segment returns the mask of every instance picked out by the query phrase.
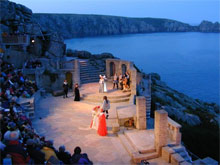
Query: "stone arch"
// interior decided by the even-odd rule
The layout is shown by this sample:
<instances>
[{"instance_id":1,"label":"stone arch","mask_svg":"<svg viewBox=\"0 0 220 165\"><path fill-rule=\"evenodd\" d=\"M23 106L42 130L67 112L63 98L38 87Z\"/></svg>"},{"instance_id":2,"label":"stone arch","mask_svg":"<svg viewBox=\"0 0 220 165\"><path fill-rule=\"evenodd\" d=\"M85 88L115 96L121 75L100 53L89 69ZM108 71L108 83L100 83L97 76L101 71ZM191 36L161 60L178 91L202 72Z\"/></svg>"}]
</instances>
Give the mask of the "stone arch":
<instances>
[{"instance_id":1,"label":"stone arch","mask_svg":"<svg viewBox=\"0 0 220 165\"><path fill-rule=\"evenodd\" d=\"M121 67L122 69L122 75L124 75L127 71L127 66L124 64L123 63Z\"/></svg>"},{"instance_id":2,"label":"stone arch","mask_svg":"<svg viewBox=\"0 0 220 165\"><path fill-rule=\"evenodd\" d=\"M110 76L114 76L115 72L115 63L114 62L110 62Z\"/></svg>"},{"instance_id":3,"label":"stone arch","mask_svg":"<svg viewBox=\"0 0 220 165\"><path fill-rule=\"evenodd\" d=\"M66 78L64 79L66 79L70 89L72 89L73 81L72 77L72 73L70 72L66 72L65 76Z\"/></svg>"}]
</instances>

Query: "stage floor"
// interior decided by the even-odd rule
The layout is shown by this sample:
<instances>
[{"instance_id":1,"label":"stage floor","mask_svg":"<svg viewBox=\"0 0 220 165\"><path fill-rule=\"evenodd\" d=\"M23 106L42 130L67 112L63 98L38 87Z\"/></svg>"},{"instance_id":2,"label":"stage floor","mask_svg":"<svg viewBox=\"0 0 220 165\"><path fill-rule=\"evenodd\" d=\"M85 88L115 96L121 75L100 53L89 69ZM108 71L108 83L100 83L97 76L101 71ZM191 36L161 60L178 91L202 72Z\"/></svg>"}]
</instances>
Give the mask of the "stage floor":
<instances>
[{"instance_id":1,"label":"stage floor","mask_svg":"<svg viewBox=\"0 0 220 165\"><path fill-rule=\"evenodd\" d=\"M31 122L33 122L33 126L39 135L46 137L46 140L54 140L54 146L58 149L60 145L65 145L67 151L69 151L72 155L74 150L75 146L80 146L83 152L88 154L89 158L96 164L133 164L129 155L117 136L111 132L111 127L112 123L116 122L117 115L116 112L116 107L123 107L127 106L130 107L134 106L127 102L115 103L111 103L111 110L109 112L110 115L107 121L108 132L108 136L102 137L98 135L94 129L90 129L89 127L92 119L91 112L94 106L101 105L101 103L95 103L86 101L74 102L74 98L71 92L68 94L70 97L65 99L61 96L59 97L55 97L49 94L45 98L41 98L38 103L35 112L35 119ZM80 89L81 94L99 95L98 91L99 83L84 84ZM155 164L167 164L160 158L156 158L158 159L149 160L150 163ZM109 96L115 96L123 94L122 90L115 91L109 92ZM141 140L138 138L134 138L132 133L131 140ZM142 145L139 143L137 143L137 146ZM109 91L112 86L109 85ZM121 115L125 114L120 112L119 114Z\"/></svg>"},{"instance_id":2,"label":"stage floor","mask_svg":"<svg viewBox=\"0 0 220 165\"><path fill-rule=\"evenodd\" d=\"M120 142L119 138L111 132L109 127L109 132L108 136L104 137L97 135L96 130L89 128L92 117L91 116L91 110L96 104L81 102L74 102L72 97L65 99L58 97L48 96L44 99L42 98L37 106L37 109L35 113L35 118L33 121L33 126L39 134L45 136L47 140L54 139L54 145L57 149L61 145L65 145L67 150L72 154L76 146L80 146L83 152L88 153L89 157L94 163L106 164L130 164L131 159L129 155L123 146ZM110 125L111 119L109 119L107 125Z\"/></svg>"}]
</instances>

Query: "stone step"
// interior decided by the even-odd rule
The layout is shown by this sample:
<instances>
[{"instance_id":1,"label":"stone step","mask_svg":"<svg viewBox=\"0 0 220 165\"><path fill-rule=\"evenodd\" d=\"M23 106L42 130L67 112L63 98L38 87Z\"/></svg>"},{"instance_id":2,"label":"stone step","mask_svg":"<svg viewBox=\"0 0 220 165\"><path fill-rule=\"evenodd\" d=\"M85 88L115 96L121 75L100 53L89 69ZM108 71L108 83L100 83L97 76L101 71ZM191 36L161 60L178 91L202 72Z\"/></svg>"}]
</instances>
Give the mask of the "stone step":
<instances>
[{"instance_id":1,"label":"stone step","mask_svg":"<svg viewBox=\"0 0 220 165\"><path fill-rule=\"evenodd\" d=\"M137 152L139 152L134 149L136 148L133 148L133 147L127 139L125 135L123 134L118 134L118 136L122 144L131 157L134 155L132 154L135 154Z\"/></svg>"},{"instance_id":2,"label":"stone step","mask_svg":"<svg viewBox=\"0 0 220 165\"><path fill-rule=\"evenodd\" d=\"M126 97L126 98L110 99L108 100L112 103L128 102L130 99L130 97ZM86 101L93 102L100 102L100 104L103 100L104 99L99 99L87 98L83 98L85 97L81 98Z\"/></svg>"},{"instance_id":3,"label":"stone step","mask_svg":"<svg viewBox=\"0 0 220 165\"><path fill-rule=\"evenodd\" d=\"M86 76L80 76L80 79L83 80L88 80L93 79L98 80L97 82L99 82L99 78L99 76L97 74L96 76L94 75L88 76L90 75Z\"/></svg>"},{"instance_id":4,"label":"stone step","mask_svg":"<svg viewBox=\"0 0 220 165\"><path fill-rule=\"evenodd\" d=\"M100 74L102 75L105 73L100 71L101 70L96 70L90 69L92 70L80 70L80 75L86 75L91 74L95 74L99 76Z\"/></svg>"},{"instance_id":5,"label":"stone step","mask_svg":"<svg viewBox=\"0 0 220 165\"><path fill-rule=\"evenodd\" d=\"M131 93L124 93L126 94L116 95L110 95L109 94L108 99L115 99L122 98L126 98L131 96ZM83 97L90 98L99 99L103 99L103 96L105 95L83 95Z\"/></svg>"},{"instance_id":6,"label":"stone step","mask_svg":"<svg viewBox=\"0 0 220 165\"><path fill-rule=\"evenodd\" d=\"M202 163L201 164L202 160L200 159L198 159L192 162L193 165L201 165Z\"/></svg>"},{"instance_id":7,"label":"stone step","mask_svg":"<svg viewBox=\"0 0 220 165\"><path fill-rule=\"evenodd\" d=\"M154 159L159 157L159 154L156 152L152 152L154 153L149 153L143 154L137 153L133 154L132 159L134 162L135 163L139 163L143 160L147 160Z\"/></svg>"},{"instance_id":8,"label":"stone step","mask_svg":"<svg viewBox=\"0 0 220 165\"><path fill-rule=\"evenodd\" d=\"M177 146L172 147L172 148L176 153L185 152L185 147L179 145Z\"/></svg>"},{"instance_id":9,"label":"stone step","mask_svg":"<svg viewBox=\"0 0 220 165\"><path fill-rule=\"evenodd\" d=\"M86 78L93 77L99 79L99 74L96 74L92 73L90 74L84 74L80 75L80 78Z\"/></svg>"},{"instance_id":10,"label":"stone step","mask_svg":"<svg viewBox=\"0 0 220 165\"><path fill-rule=\"evenodd\" d=\"M98 80L94 79L89 79L91 80L81 80L81 84L84 84L97 82L98 84Z\"/></svg>"}]
</instances>

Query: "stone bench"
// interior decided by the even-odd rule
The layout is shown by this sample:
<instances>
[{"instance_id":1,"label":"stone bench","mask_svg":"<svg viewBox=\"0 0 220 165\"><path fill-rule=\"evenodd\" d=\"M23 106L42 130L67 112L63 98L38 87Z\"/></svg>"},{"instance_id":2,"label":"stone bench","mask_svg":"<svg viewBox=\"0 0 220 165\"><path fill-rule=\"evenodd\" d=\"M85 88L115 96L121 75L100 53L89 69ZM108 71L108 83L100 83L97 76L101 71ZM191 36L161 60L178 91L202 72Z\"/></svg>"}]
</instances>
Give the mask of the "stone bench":
<instances>
[{"instance_id":1,"label":"stone bench","mask_svg":"<svg viewBox=\"0 0 220 165\"><path fill-rule=\"evenodd\" d=\"M54 96L60 96L64 95L64 91L62 90L56 90L58 91L53 91L52 94Z\"/></svg>"}]
</instances>

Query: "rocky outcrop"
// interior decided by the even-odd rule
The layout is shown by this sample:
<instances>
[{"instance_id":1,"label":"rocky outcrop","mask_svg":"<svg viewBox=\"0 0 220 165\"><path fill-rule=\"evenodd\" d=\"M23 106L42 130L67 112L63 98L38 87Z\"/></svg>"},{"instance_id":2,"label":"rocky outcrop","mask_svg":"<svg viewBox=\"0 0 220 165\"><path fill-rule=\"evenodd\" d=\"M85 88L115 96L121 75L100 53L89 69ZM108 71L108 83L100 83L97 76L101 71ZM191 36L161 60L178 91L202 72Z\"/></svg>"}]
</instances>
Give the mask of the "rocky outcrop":
<instances>
[{"instance_id":1,"label":"rocky outcrop","mask_svg":"<svg viewBox=\"0 0 220 165\"><path fill-rule=\"evenodd\" d=\"M214 103L210 103L204 102L200 100L192 98L169 87L162 81L161 80L159 75L155 73L153 73L152 75L151 73L152 83L152 103L153 107L152 109L158 108L162 108L166 110L170 116L174 116L175 118L192 126L198 125L205 121L213 124L218 125L219 111L220 106Z\"/></svg>"},{"instance_id":2,"label":"rocky outcrop","mask_svg":"<svg viewBox=\"0 0 220 165\"><path fill-rule=\"evenodd\" d=\"M198 27L199 31L202 32L220 32L220 24L217 22L213 23L209 21L202 21L200 25Z\"/></svg>"},{"instance_id":3,"label":"rocky outcrop","mask_svg":"<svg viewBox=\"0 0 220 165\"><path fill-rule=\"evenodd\" d=\"M168 19L148 18L133 18L112 16L96 15L91 15L69 14L34 14L34 19L41 25L44 30L51 30L59 32L65 39L77 37L101 36L104 35L128 34L139 33L167 32L191 32L195 31L208 32L220 32L219 24L211 24L213 23L207 24L201 23L200 26L192 26L188 24L173 20Z\"/></svg>"},{"instance_id":4,"label":"rocky outcrop","mask_svg":"<svg viewBox=\"0 0 220 165\"><path fill-rule=\"evenodd\" d=\"M43 56L52 59L63 57L66 48L63 41L63 37L54 31L55 32L47 31L43 31L41 27L33 18L32 10L20 4L13 3L7 0L1 0L0 3L0 46L5 52L4 57L9 63L14 62L15 66L21 68L23 63L29 58L38 58ZM17 54L24 54L27 58L18 58L21 56L17 56ZM10 46L12 40L17 46ZM11 58L8 56L14 56Z\"/></svg>"},{"instance_id":5,"label":"rocky outcrop","mask_svg":"<svg viewBox=\"0 0 220 165\"><path fill-rule=\"evenodd\" d=\"M7 0L1 0L0 3L1 8L0 13L0 19L1 23L2 23L9 26L12 22L13 24L18 23L24 23L31 22L32 17L32 13L31 9L28 8L20 4L17 4L13 2L11 2Z\"/></svg>"}]
</instances>

